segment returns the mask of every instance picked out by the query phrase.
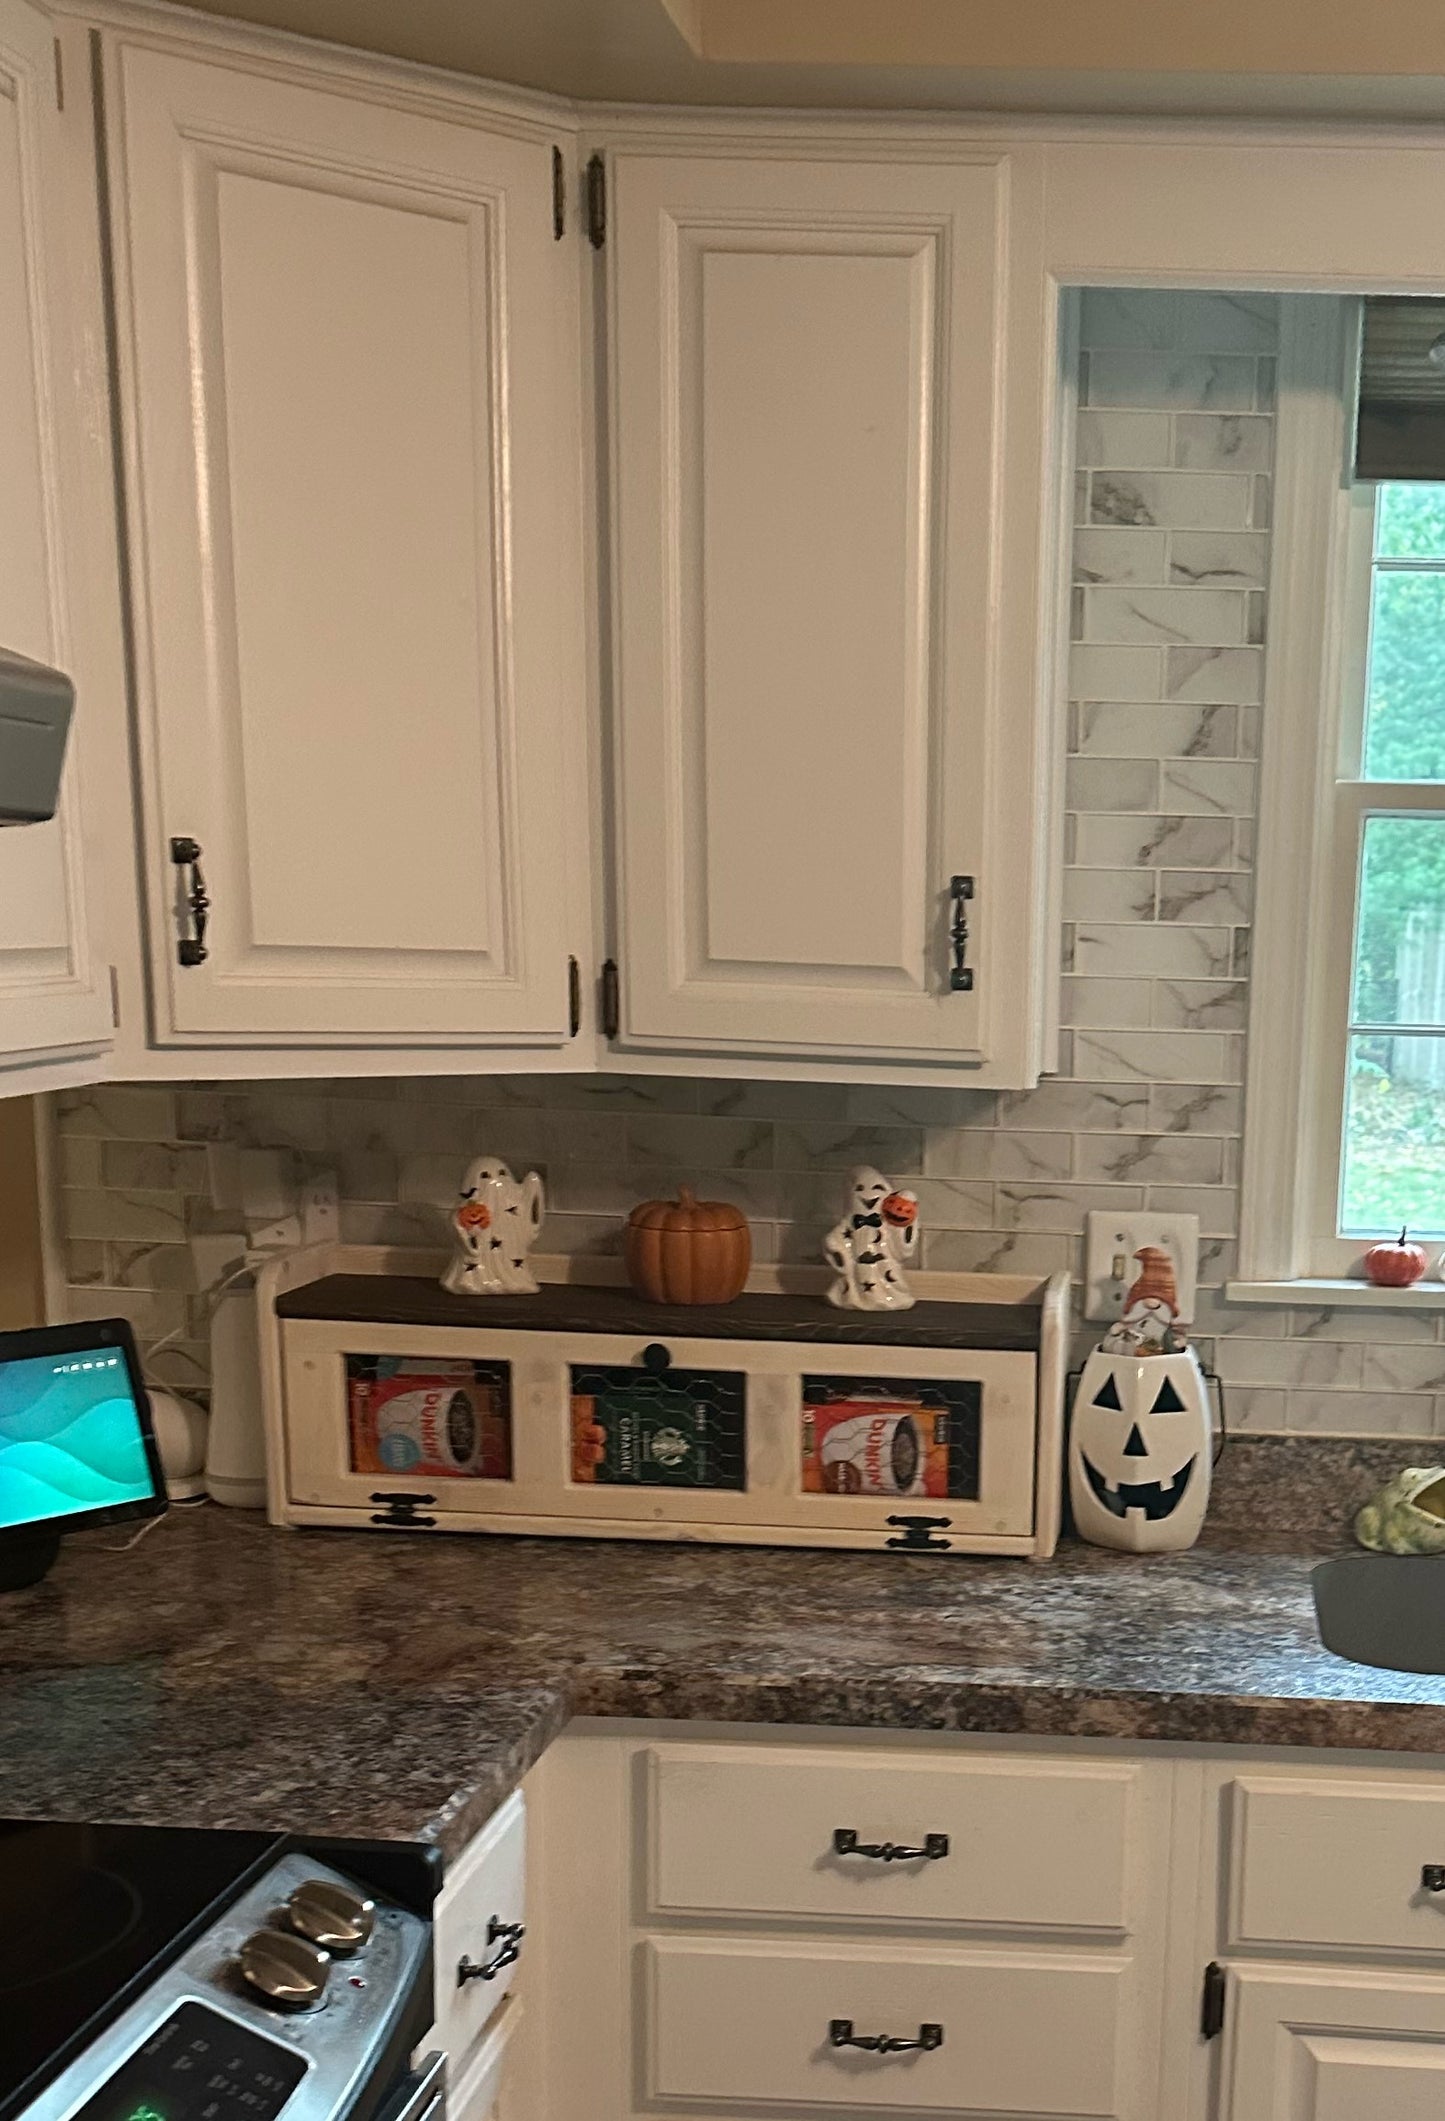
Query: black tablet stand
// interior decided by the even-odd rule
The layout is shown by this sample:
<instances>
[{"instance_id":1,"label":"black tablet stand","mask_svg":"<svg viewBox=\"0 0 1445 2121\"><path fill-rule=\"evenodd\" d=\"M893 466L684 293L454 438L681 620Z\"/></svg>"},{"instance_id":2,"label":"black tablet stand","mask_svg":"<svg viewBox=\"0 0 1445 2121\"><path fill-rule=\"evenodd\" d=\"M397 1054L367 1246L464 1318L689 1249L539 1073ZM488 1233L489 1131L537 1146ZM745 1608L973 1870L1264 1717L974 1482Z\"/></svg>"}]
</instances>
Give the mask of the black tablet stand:
<instances>
[{"instance_id":1,"label":"black tablet stand","mask_svg":"<svg viewBox=\"0 0 1445 2121\"><path fill-rule=\"evenodd\" d=\"M61 1541L61 1533L47 1524L12 1528L0 1532L0 1593L33 1585L46 1575L58 1557Z\"/></svg>"}]
</instances>

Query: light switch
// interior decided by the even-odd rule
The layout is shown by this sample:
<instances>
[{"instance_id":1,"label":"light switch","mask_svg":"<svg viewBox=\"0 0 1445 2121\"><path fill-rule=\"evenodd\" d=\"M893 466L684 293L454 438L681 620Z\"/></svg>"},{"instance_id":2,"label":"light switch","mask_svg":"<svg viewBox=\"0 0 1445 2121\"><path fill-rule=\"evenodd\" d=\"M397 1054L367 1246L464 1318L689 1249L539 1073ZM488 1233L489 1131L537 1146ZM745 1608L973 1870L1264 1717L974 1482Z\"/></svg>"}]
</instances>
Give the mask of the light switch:
<instances>
[{"instance_id":1,"label":"light switch","mask_svg":"<svg viewBox=\"0 0 1445 2121\"><path fill-rule=\"evenodd\" d=\"M1127 1293L1140 1271L1135 1254L1146 1246L1164 1250L1173 1262L1179 1299L1179 1319L1186 1324L1192 1320L1196 1303L1199 1243L1198 1216L1183 1214L1159 1214L1134 1210L1121 1212L1091 1211L1087 1218L1085 1316L1092 1320L1113 1321L1122 1314Z\"/></svg>"}]
</instances>

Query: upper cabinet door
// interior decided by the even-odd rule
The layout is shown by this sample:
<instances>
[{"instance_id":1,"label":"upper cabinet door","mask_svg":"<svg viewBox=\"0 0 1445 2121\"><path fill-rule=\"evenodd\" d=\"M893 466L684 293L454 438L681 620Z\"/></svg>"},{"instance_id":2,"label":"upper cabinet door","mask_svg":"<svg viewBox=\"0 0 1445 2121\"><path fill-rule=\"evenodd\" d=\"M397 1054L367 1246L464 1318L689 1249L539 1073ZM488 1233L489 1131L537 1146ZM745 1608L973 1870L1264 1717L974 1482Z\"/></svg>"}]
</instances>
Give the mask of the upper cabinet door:
<instances>
[{"instance_id":1,"label":"upper cabinet door","mask_svg":"<svg viewBox=\"0 0 1445 2121\"><path fill-rule=\"evenodd\" d=\"M56 236L62 188L54 45L50 20L23 0L0 0L0 645L47 663L74 670L67 614L67 523L74 505L74 471L66 454L79 426L78 389L65 313L66 279ZM81 681L58 817L46 824L0 830L0 1090L6 1085L6 1066L16 1059L99 1050L112 1033L108 972L97 963L87 915L80 799L82 736L93 705Z\"/></svg>"},{"instance_id":2,"label":"upper cabinet door","mask_svg":"<svg viewBox=\"0 0 1445 2121\"><path fill-rule=\"evenodd\" d=\"M578 390L574 246L554 240L552 141L307 82L120 42L114 63L112 137L121 358L125 388L149 928L157 1040L292 1043L560 1042L568 1036L568 867L585 832L569 792L579 785ZM202 949L193 949L195 873L210 904Z\"/></svg>"},{"instance_id":3,"label":"upper cabinet door","mask_svg":"<svg viewBox=\"0 0 1445 2121\"><path fill-rule=\"evenodd\" d=\"M1007 349L1011 277L1037 215L1032 175L984 150L945 162L617 155L609 220L616 559L621 1041L637 1048L972 1064L981 1082L1031 1081L1042 1053L1044 927L1049 805L1038 672L1043 302ZM972 898L954 902L953 877L972 878Z\"/></svg>"}]
</instances>

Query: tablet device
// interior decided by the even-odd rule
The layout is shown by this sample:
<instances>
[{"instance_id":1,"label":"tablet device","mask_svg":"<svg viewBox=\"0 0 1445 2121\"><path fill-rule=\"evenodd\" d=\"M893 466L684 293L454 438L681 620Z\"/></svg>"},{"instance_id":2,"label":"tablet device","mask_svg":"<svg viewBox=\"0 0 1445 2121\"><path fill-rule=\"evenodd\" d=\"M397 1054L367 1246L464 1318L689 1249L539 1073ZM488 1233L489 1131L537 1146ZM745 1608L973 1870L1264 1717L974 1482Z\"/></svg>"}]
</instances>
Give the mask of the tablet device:
<instances>
[{"instance_id":1,"label":"tablet device","mask_svg":"<svg viewBox=\"0 0 1445 2121\"><path fill-rule=\"evenodd\" d=\"M0 1543L58 1535L90 1525L160 1514L166 1507L165 1484L133 1336L128 1322L119 1318L0 1333Z\"/></svg>"}]
</instances>

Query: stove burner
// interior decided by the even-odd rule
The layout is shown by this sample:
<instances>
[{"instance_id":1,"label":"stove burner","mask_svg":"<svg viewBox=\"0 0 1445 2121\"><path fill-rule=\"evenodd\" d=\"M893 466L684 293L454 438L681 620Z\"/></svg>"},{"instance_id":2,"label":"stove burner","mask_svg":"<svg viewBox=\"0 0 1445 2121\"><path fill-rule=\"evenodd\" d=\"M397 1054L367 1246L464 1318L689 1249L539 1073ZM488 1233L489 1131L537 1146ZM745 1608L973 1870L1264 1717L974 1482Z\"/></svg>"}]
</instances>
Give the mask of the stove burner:
<instances>
[{"instance_id":1,"label":"stove burner","mask_svg":"<svg viewBox=\"0 0 1445 2121\"><path fill-rule=\"evenodd\" d=\"M15 1913L15 1918L0 1928L0 1996L10 1996L59 1982L117 1949L134 1932L144 1914L143 1898L131 1880L100 1866L69 1873L57 1886Z\"/></svg>"}]
</instances>

